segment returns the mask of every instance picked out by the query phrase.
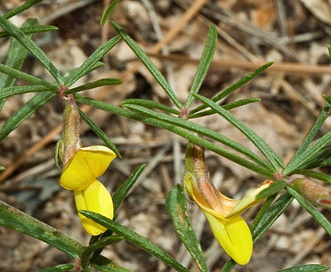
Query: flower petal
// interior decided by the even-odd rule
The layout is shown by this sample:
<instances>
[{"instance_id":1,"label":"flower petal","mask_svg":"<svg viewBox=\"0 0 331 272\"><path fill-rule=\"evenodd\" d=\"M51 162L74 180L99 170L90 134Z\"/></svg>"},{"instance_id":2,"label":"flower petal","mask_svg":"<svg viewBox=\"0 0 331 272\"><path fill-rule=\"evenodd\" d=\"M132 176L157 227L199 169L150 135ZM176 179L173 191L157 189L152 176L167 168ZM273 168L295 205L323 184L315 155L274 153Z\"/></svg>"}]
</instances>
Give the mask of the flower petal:
<instances>
[{"instance_id":1,"label":"flower petal","mask_svg":"<svg viewBox=\"0 0 331 272\"><path fill-rule=\"evenodd\" d=\"M89 147L80 148L71 159L65 167L61 176L60 181L61 186L68 190L83 190L93 182L96 178L100 176L105 172L108 167L110 163L116 156L114 152L108 148L104 146L91 146Z\"/></svg>"},{"instance_id":2,"label":"flower petal","mask_svg":"<svg viewBox=\"0 0 331 272\"><path fill-rule=\"evenodd\" d=\"M251 233L249 228L243 218L239 216L230 220L223 220L205 212L204 213L211 227L213 233L216 239L227 254L236 262L241 265L244 265L248 263L251 257L253 249L253 245Z\"/></svg>"},{"instance_id":3,"label":"flower petal","mask_svg":"<svg viewBox=\"0 0 331 272\"><path fill-rule=\"evenodd\" d=\"M81 210L86 210L98 213L108 218L112 219L114 211L112 199L109 193L102 183L96 180L90 184L85 190L75 191L74 192L76 206L78 211ZM84 216L79 213L79 215L82 225L87 232L91 235L95 236L105 232L106 228L96 223L92 220Z\"/></svg>"},{"instance_id":4,"label":"flower petal","mask_svg":"<svg viewBox=\"0 0 331 272\"><path fill-rule=\"evenodd\" d=\"M243 211L252 206L263 200L264 199L260 199L256 200L256 196L262 191L270 186L273 182L274 181L268 180L267 180L262 183L257 188L252 190L247 193L233 209L228 215L226 218L236 217L240 215Z\"/></svg>"}]
</instances>

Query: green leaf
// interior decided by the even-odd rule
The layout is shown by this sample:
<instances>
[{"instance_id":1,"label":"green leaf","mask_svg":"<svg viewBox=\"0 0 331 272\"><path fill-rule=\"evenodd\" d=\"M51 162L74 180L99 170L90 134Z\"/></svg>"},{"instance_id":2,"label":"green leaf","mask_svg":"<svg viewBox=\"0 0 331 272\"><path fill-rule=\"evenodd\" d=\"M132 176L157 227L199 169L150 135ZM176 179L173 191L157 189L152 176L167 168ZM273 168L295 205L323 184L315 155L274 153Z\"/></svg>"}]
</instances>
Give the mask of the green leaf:
<instances>
[{"instance_id":1,"label":"green leaf","mask_svg":"<svg viewBox=\"0 0 331 272\"><path fill-rule=\"evenodd\" d=\"M279 180L273 183L267 188L260 192L256 197L256 199L263 199L269 197L278 193L283 189L286 187L287 183L283 180Z\"/></svg>"},{"instance_id":2,"label":"green leaf","mask_svg":"<svg viewBox=\"0 0 331 272\"><path fill-rule=\"evenodd\" d=\"M19 125L33 114L36 110L56 96L58 94L56 94L49 92L43 92L37 94L21 107L19 111L13 115L5 122L0 131L0 141L6 137L9 133L16 129Z\"/></svg>"},{"instance_id":3,"label":"green leaf","mask_svg":"<svg viewBox=\"0 0 331 272\"><path fill-rule=\"evenodd\" d=\"M130 272L132 271L119 265L102 256L97 256L99 257L95 260L97 261L92 262L91 265L92 266L98 270L96 271L107 272Z\"/></svg>"},{"instance_id":4,"label":"green leaf","mask_svg":"<svg viewBox=\"0 0 331 272\"><path fill-rule=\"evenodd\" d=\"M273 199L272 197L266 201L266 209L264 209L262 205L261 210L256 217L253 222L251 228L253 242L256 242L272 225L277 219L284 211L292 201L293 197L288 193L285 193L282 195L271 205L270 204Z\"/></svg>"},{"instance_id":5,"label":"green leaf","mask_svg":"<svg viewBox=\"0 0 331 272\"><path fill-rule=\"evenodd\" d=\"M222 107L226 110L228 110L246 105L260 101L260 99L256 98L246 98L248 99L244 99L233 102L228 104L222 105L220 106ZM192 114L189 114L188 119L190 119L207 116L210 115L214 114L217 112L214 110L206 110L190 115Z\"/></svg>"},{"instance_id":6,"label":"green leaf","mask_svg":"<svg viewBox=\"0 0 331 272\"><path fill-rule=\"evenodd\" d=\"M90 257L94 252L99 251L98 254L99 257L103 248L107 246L118 242L123 240L123 237L119 236L109 236L104 238L92 244L85 248L81 255L81 263L83 268L87 268L89 265L90 259L91 261Z\"/></svg>"},{"instance_id":7,"label":"green leaf","mask_svg":"<svg viewBox=\"0 0 331 272\"><path fill-rule=\"evenodd\" d=\"M299 160L296 156L284 170L285 174L289 174L296 170L296 169L305 168L305 166L310 164L314 162L316 159L316 154L317 154L326 146L331 143L331 131L326 134L314 142L308 147L303 151L299 153L301 153L299 157Z\"/></svg>"},{"instance_id":8,"label":"green leaf","mask_svg":"<svg viewBox=\"0 0 331 272\"><path fill-rule=\"evenodd\" d=\"M326 182L331 183L331 179L330 175L315 171L302 169L299 169L292 172L294 174L298 174L311 177L315 179L317 179Z\"/></svg>"},{"instance_id":9,"label":"green leaf","mask_svg":"<svg viewBox=\"0 0 331 272\"><path fill-rule=\"evenodd\" d=\"M28 215L5 203L0 200L0 225L5 226L43 241L67 254L68 255L73 258L78 258L83 250L83 246L74 240L58 231L52 227Z\"/></svg>"},{"instance_id":10,"label":"green leaf","mask_svg":"<svg viewBox=\"0 0 331 272\"><path fill-rule=\"evenodd\" d=\"M177 115L181 114L180 113L179 111L173 108L169 107L165 105L151 100L141 99L126 99L121 102L121 105L125 106L128 105L133 104L131 105L136 105L151 109L157 109L166 112L171 113Z\"/></svg>"},{"instance_id":11,"label":"green leaf","mask_svg":"<svg viewBox=\"0 0 331 272\"><path fill-rule=\"evenodd\" d=\"M286 167L283 172L284 177L285 176L291 173L295 170L301 167L298 166L302 165L302 161L305 160L309 159L306 155L313 156L314 150L313 151L310 147L310 154L307 154L308 149L314 138L325 121L329 116L330 115L331 105L327 103L322 110L318 118L308 133L304 140L295 154L289 163Z\"/></svg>"},{"instance_id":12,"label":"green leaf","mask_svg":"<svg viewBox=\"0 0 331 272\"><path fill-rule=\"evenodd\" d=\"M280 272L321 272L326 271L330 268L329 267L317 264L310 264L306 265L302 265L296 266L289 268L277 271Z\"/></svg>"},{"instance_id":13,"label":"green leaf","mask_svg":"<svg viewBox=\"0 0 331 272\"><path fill-rule=\"evenodd\" d=\"M47 86L50 88L51 88L55 86L51 84L38 78L23 72L17 69L13 68L9 66L11 64L5 64L7 65L0 64L0 72L12 77L14 79L21 79L27 82L37 85L42 85ZM0 83L1 87L0 85L1 88L13 85L11 84L5 84L5 85ZM22 62L23 62L26 56L25 54L23 58L22 56ZM20 46L20 51L22 51L22 49ZM19 69L21 66L20 64ZM12 53L9 54L12 55ZM0 77L1 78L2 74Z\"/></svg>"},{"instance_id":14,"label":"green leaf","mask_svg":"<svg viewBox=\"0 0 331 272\"><path fill-rule=\"evenodd\" d=\"M138 106L134 105L127 105L127 108L137 111L141 114L146 115L149 117L157 119L162 125L166 122L172 125L183 128L217 141L243 154L256 162L267 169L271 172L275 171L273 168L261 159L261 158L245 147L229 138L214 131L208 129L203 126L194 123L180 118L157 112Z\"/></svg>"},{"instance_id":15,"label":"green leaf","mask_svg":"<svg viewBox=\"0 0 331 272\"><path fill-rule=\"evenodd\" d=\"M174 227L178 236L187 249L191 255L197 266L200 271L209 271L204 257L201 248L199 241L194 232L189 218L187 214L186 200L183 188L181 185L178 184L173 187L168 196L166 202L166 208L172 219Z\"/></svg>"},{"instance_id":16,"label":"green leaf","mask_svg":"<svg viewBox=\"0 0 331 272\"><path fill-rule=\"evenodd\" d=\"M116 211L124 199L127 195L130 190L138 179L145 167L145 165L143 164L138 166L130 177L122 183L121 184L116 190L114 193L112 199L113 197L114 210Z\"/></svg>"},{"instance_id":17,"label":"green leaf","mask_svg":"<svg viewBox=\"0 0 331 272\"><path fill-rule=\"evenodd\" d=\"M11 39L11 41L6 61L4 66L8 67L8 69L11 69L20 70L28 54L28 50L24 47L15 39ZM0 73L0 95L4 94L3 88L13 86L16 80L16 77L12 75L8 75L4 73ZM28 19L22 26L22 27L35 25L38 22L34 19ZM4 99L0 101L0 112L6 100Z\"/></svg>"},{"instance_id":18,"label":"green leaf","mask_svg":"<svg viewBox=\"0 0 331 272\"><path fill-rule=\"evenodd\" d=\"M331 224L329 220L310 203L299 193L294 189L289 186L286 188L288 193L292 195L300 204L303 207L309 212L312 216L325 230L329 235L330 237L331 235Z\"/></svg>"},{"instance_id":19,"label":"green leaf","mask_svg":"<svg viewBox=\"0 0 331 272\"><path fill-rule=\"evenodd\" d=\"M111 2L109 6L104 13L101 19L100 24L103 25L107 22L106 21L109 17L111 13L116 6L118 4L119 0L115 0Z\"/></svg>"},{"instance_id":20,"label":"green leaf","mask_svg":"<svg viewBox=\"0 0 331 272\"><path fill-rule=\"evenodd\" d=\"M188 140L216 153L238 164L247 168L268 178L273 178L273 170L262 166L251 162L246 159L240 157L235 154L208 141L198 136L194 133L192 133L170 122L167 123L156 118L150 117L119 107L111 105L107 103L101 101L97 101L93 99L77 95L76 97L76 101L113 113L122 116L136 120L152 126L158 127L172 132L187 139ZM173 117L173 118L179 122L184 122L183 124L188 126L188 129L194 131L194 126L197 126L197 124L188 121ZM205 131L209 131L209 137L212 138L212 134L216 132L207 129L201 126L203 131L201 131L199 127L199 133ZM162 113L158 113L158 117L162 115ZM238 143L233 142L234 146ZM262 161L262 163L266 163Z\"/></svg>"},{"instance_id":21,"label":"green leaf","mask_svg":"<svg viewBox=\"0 0 331 272\"><path fill-rule=\"evenodd\" d=\"M156 256L157 258L161 260L169 266L179 271L190 271L184 267L160 248L144 237L124 227L110 219L103 216L99 214L88 211L78 211L82 214L115 233L122 236L129 242L141 248L152 255Z\"/></svg>"},{"instance_id":22,"label":"green leaf","mask_svg":"<svg viewBox=\"0 0 331 272\"><path fill-rule=\"evenodd\" d=\"M253 72L249 74L245 77L239 80L235 83L233 84L229 87L222 91L218 94L214 96L211 100L216 103L217 102L224 98L238 89L256 77L273 64L273 62L269 62L264 65L260 67ZM208 107L205 105L201 105L194 109L190 110L190 114L193 114L206 108Z\"/></svg>"},{"instance_id":23,"label":"green leaf","mask_svg":"<svg viewBox=\"0 0 331 272\"><path fill-rule=\"evenodd\" d=\"M211 25L209 28L207 39L203 53L192 84L189 93L187 100L185 104L185 108L189 108L191 105L194 99L194 94L197 94L206 76L213 58L216 49L217 39L217 31L215 26Z\"/></svg>"},{"instance_id":24,"label":"green leaf","mask_svg":"<svg viewBox=\"0 0 331 272\"><path fill-rule=\"evenodd\" d=\"M226 262L226 263L223 267L221 271L222 272L231 272L233 267L237 264L233 259L230 259L230 260Z\"/></svg>"},{"instance_id":25,"label":"green leaf","mask_svg":"<svg viewBox=\"0 0 331 272\"><path fill-rule=\"evenodd\" d=\"M119 36L115 36L99 47L86 59L80 67L76 68L70 72L68 77L65 78L65 80L64 85L68 87L69 87L74 84L77 80L84 76L91 71L91 67L95 67L95 65L99 65L99 60L107 53L119 42L120 38Z\"/></svg>"},{"instance_id":26,"label":"green leaf","mask_svg":"<svg viewBox=\"0 0 331 272\"><path fill-rule=\"evenodd\" d=\"M46 25L35 25L37 26L29 27L22 27L20 28L23 33L26 34L33 34L43 32L54 31L58 30L58 28L54 26ZM11 36L11 35L9 32L5 31L4 32L0 32L0 38Z\"/></svg>"},{"instance_id":27,"label":"green leaf","mask_svg":"<svg viewBox=\"0 0 331 272\"><path fill-rule=\"evenodd\" d=\"M79 113L82 118L91 128L101 140L103 140L107 147L108 147L113 151L114 151L117 157L121 158L121 155L116 146L109 138L100 127L95 124L92 119L91 119L80 109L79 108Z\"/></svg>"},{"instance_id":28,"label":"green leaf","mask_svg":"<svg viewBox=\"0 0 331 272\"><path fill-rule=\"evenodd\" d=\"M69 271L74 268L74 265L72 264L59 264L61 265L56 265L51 267L40 270L37 272L65 272Z\"/></svg>"},{"instance_id":29,"label":"green leaf","mask_svg":"<svg viewBox=\"0 0 331 272\"><path fill-rule=\"evenodd\" d=\"M93 65L85 68L84 72L80 75L82 77L95 70L99 68L104 66L104 63L103 63L99 61ZM81 68L79 67L77 67L72 69L67 73L69 74L65 76L64 81L65 82L67 82L70 78L74 76L75 77L77 73L80 73ZM69 87L69 85L65 85L68 87Z\"/></svg>"},{"instance_id":30,"label":"green leaf","mask_svg":"<svg viewBox=\"0 0 331 272\"><path fill-rule=\"evenodd\" d=\"M278 170L279 166L284 167L281 159L269 145L258 135L248 127L241 121L229 112L221 107L211 100L202 96L197 93L196 97L205 104L214 110L240 131L256 146L272 165L275 172L279 171Z\"/></svg>"},{"instance_id":31,"label":"green leaf","mask_svg":"<svg viewBox=\"0 0 331 272\"><path fill-rule=\"evenodd\" d=\"M0 26L2 27L12 35L30 52L35 56L50 73L55 79L58 83L62 83L62 78L59 72L45 53L34 43L30 37L23 32L16 26L7 20L2 17L0 17Z\"/></svg>"},{"instance_id":32,"label":"green leaf","mask_svg":"<svg viewBox=\"0 0 331 272\"><path fill-rule=\"evenodd\" d=\"M3 18L8 19L14 16L27 10L37 4L43 1L44 0L30 0L25 3L17 8L13 10L12 10L4 15L3 14Z\"/></svg>"},{"instance_id":33,"label":"green leaf","mask_svg":"<svg viewBox=\"0 0 331 272\"><path fill-rule=\"evenodd\" d=\"M103 79L101 79L93 82L87 83L71 89L70 90L65 92L64 95L71 94L79 92L86 90L91 90L89 89L97 88L103 86L117 85L122 83L123 82L119 79L107 78Z\"/></svg>"},{"instance_id":34,"label":"green leaf","mask_svg":"<svg viewBox=\"0 0 331 272\"><path fill-rule=\"evenodd\" d=\"M52 90L52 91L56 91L58 89L54 86L51 87L51 88L44 85L27 85L23 86L13 86L1 89L3 90L3 94L0 94L0 100L3 99L16 95L27 93L35 92L37 93L44 92Z\"/></svg>"},{"instance_id":35,"label":"green leaf","mask_svg":"<svg viewBox=\"0 0 331 272\"><path fill-rule=\"evenodd\" d=\"M116 23L112 21L110 22L122 38L142 62L162 88L164 89L168 96L178 108L182 108L182 104L181 103L172 89L166 80L161 73L154 64L145 53L133 39L129 37L127 33Z\"/></svg>"}]
</instances>

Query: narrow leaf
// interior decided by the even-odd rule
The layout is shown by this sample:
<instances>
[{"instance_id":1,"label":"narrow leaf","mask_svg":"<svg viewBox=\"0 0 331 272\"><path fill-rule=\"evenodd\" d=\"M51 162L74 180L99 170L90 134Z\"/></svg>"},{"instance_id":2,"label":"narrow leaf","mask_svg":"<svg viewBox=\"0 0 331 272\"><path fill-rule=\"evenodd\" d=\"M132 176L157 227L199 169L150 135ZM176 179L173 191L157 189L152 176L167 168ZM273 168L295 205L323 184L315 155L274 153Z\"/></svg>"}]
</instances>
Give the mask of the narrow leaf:
<instances>
[{"instance_id":1,"label":"narrow leaf","mask_svg":"<svg viewBox=\"0 0 331 272\"><path fill-rule=\"evenodd\" d=\"M156 256L157 258L161 260L169 266L180 271L189 271L183 266L165 252L160 248L144 237L124 227L110 219L103 216L99 214L88 211L79 211L80 213L105 227L115 233L124 237L128 241L133 244L141 248L152 255Z\"/></svg>"},{"instance_id":2,"label":"narrow leaf","mask_svg":"<svg viewBox=\"0 0 331 272\"><path fill-rule=\"evenodd\" d=\"M280 272L321 272L326 271L330 268L329 267L317 264L310 264L306 265L302 265L296 266L289 268L277 271Z\"/></svg>"},{"instance_id":3,"label":"narrow leaf","mask_svg":"<svg viewBox=\"0 0 331 272\"><path fill-rule=\"evenodd\" d=\"M179 111L173 108L169 107L165 105L151 100L141 99L127 99L121 102L122 103L120 104L124 106L129 104L136 105L151 109L157 109L166 112L171 113L177 115L181 114L180 113Z\"/></svg>"},{"instance_id":4,"label":"narrow leaf","mask_svg":"<svg viewBox=\"0 0 331 272\"><path fill-rule=\"evenodd\" d=\"M294 162L291 161L284 171L284 175L292 173L293 171L297 169L304 168L305 165L314 162L315 156L317 154L326 146L331 142L331 132L329 132L311 144L306 150L302 151L300 151L300 156L293 158Z\"/></svg>"},{"instance_id":5,"label":"narrow leaf","mask_svg":"<svg viewBox=\"0 0 331 272\"><path fill-rule=\"evenodd\" d=\"M29 74L23 72L17 69L10 67L9 64L6 63L6 65L2 64L0 64L0 72L1 72L14 78L21 79L27 82L37 85L42 85L50 87L50 88L55 86L47 82ZM21 59L24 60L26 56L25 56ZM7 87L4 85L2 86L0 86L1 87ZM20 66L17 68L21 68L21 64ZM13 85L11 84L5 84L8 85ZM21 49L20 49L21 51L23 50ZM12 55L12 53L9 54Z\"/></svg>"},{"instance_id":6,"label":"narrow leaf","mask_svg":"<svg viewBox=\"0 0 331 272\"><path fill-rule=\"evenodd\" d=\"M57 265L40 270L37 271L39 272L66 272L71 270L75 267L74 266L73 264L59 264L61 265Z\"/></svg>"},{"instance_id":7,"label":"narrow leaf","mask_svg":"<svg viewBox=\"0 0 331 272\"><path fill-rule=\"evenodd\" d=\"M110 4L108 8L105 11L101 19L100 24L103 25L105 24L111 13L116 6L118 4L119 0L113 0Z\"/></svg>"},{"instance_id":8,"label":"narrow leaf","mask_svg":"<svg viewBox=\"0 0 331 272\"><path fill-rule=\"evenodd\" d=\"M207 39L203 53L192 84L189 93L185 106L186 108L190 107L194 99L194 94L197 94L206 76L213 58L216 49L217 39L217 31L215 26L211 25L209 28Z\"/></svg>"},{"instance_id":9,"label":"narrow leaf","mask_svg":"<svg viewBox=\"0 0 331 272\"><path fill-rule=\"evenodd\" d=\"M164 89L168 96L174 103L178 108L182 108L182 104L181 103L172 89L166 80L161 73L150 59L134 40L128 36L128 35L119 25L112 21L111 23L116 30L122 38L137 56L142 62L162 88Z\"/></svg>"},{"instance_id":10,"label":"narrow leaf","mask_svg":"<svg viewBox=\"0 0 331 272\"><path fill-rule=\"evenodd\" d=\"M37 94L21 107L19 111L13 115L5 122L0 131L0 141L6 137L10 132L14 130L24 121L33 114L36 110L56 96L57 94L49 92L43 92Z\"/></svg>"},{"instance_id":11,"label":"narrow leaf","mask_svg":"<svg viewBox=\"0 0 331 272\"><path fill-rule=\"evenodd\" d=\"M178 184L173 187L168 196L166 202L166 208L172 219L175 230L180 239L187 249L188 250L200 271L209 271L204 257L201 248L200 243L193 230L190 219L187 215L186 199L183 188L181 185Z\"/></svg>"},{"instance_id":12,"label":"narrow leaf","mask_svg":"<svg viewBox=\"0 0 331 272\"><path fill-rule=\"evenodd\" d=\"M74 84L77 80L84 76L89 72L91 71L91 67L95 67L98 63L101 58L107 53L119 42L120 38L119 36L114 37L103 44L98 48L85 60L81 66L73 70L65 80L64 85L68 87L69 87Z\"/></svg>"},{"instance_id":13,"label":"narrow leaf","mask_svg":"<svg viewBox=\"0 0 331 272\"><path fill-rule=\"evenodd\" d=\"M96 256L100 256L101 251L107 246L118 242L124 239L120 236L115 235L117 236L110 236L100 239L102 240L97 241L94 243L85 248L81 255L81 259L82 267L84 268L88 267L89 263L92 259L94 260L98 257L94 257L90 258L92 254L98 252L98 255ZM91 236L94 237L96 236Z\"/></svg>"},{"instance_id":14,"label":"narrow leaf","mask_svg":"<svg viewBox=\"0 0 331 272\"><path fill-rule=\"evenodd\" d=\"M5 64L6 67L18 70L20 70L28 54L28 50L15 39L13 38L11 41L10 45ZM8 75L4 73L0 73L0 92L1 96L4 93L2 89L2 88L7 87L13 86L16 80L16 76ZM27 21L23 23L22 27L35 25L38 22L34 19L28 19ZM0 101L0 112L6 100L4 99ZM29 37L31 36L30 34Z\"/></svg>"},{"instance_id":15,"label":"narrow leaf","mask_svg":"<svg viewBox=\"0 0 331 272\"><path fill-rule=\"evenodd\" d=\"M43 1L44 0L31 0L29 1L28 1L17 8L14 9L4 15L3 14L3 18L8 19L14 16L27 10L37 4Z\"/></svg>"},{"instance_id":16,"label":"narrow leaf","mask_svg":"<svg viewBox=\"0 0 331 272\"><path fill-rule=\"evenodd\" d=\"M315 179L317 179L326 182L331 183L331 178L329 174L325 174L320 172L309 170L303 169L299 169L292 172L294 174L298 174L311 177Z\"/></svg>"},{"instance_id":17,"label":"narrow leaf","mask_svg":"<svg viewBox=\"0 0 331 272\"><path fill-rule=\"evenodd\" d=\"M58 28L54 26L46 25L37 25L33 27L22 27L20 28L23 33L27 35L30 34L40 33L43 32L54 31L58 30ZM4 32L0 32L0 38L4 38L5 37L11 36L11 34L9 32L5 31Z\"/></svg>"},{"instance_id":18,"label":"narrow leaf","mask_svg":"<svg viewBox=\"0 0 331 272\"><path fill-rule=\"evenodd\" d=\"M71 89L68 91L64 93L64 95L71 94L78 92L84 91L85 90L89 90L95 88L97 88L103 86L117 85L122 83L123 82L119 79L107 78L103 79L101 79L93 82L87 83Z\"/></svg>"},{"instance_id":19,"label":"narrow leaf","mask_svg":"<svg viewBox=\"0 0 331 272\"><path fill-rule=\"evenodd\" d=\"M283 189L286 187L287 183L283 180L279 180L273 183L267 188L260 192L256 197L256 199L262 199L267 198L278 193Z\"/></svg>"},{"instance_id":20,"label":"narrow leaf","mask_svg":"<svg viewBox=\"0 0 331 272\"><path fill-rule=\"evenodd\" d=\"M60 82L61 84L62 78L59 72L45 53L34 43L30 37L25 34L16 26L7 20L2 17L0 17L0 26L4 28L4 29L12 34L24 47L36 57L51 74L59 84Z\"/></svg>"},{"instance_id":21,"label":"narrow leaf","mask_svg":"<svg viewBox=\"0 0 331 272\"><path fill-rule=\"evenodd\" d=\"M91 128L101 140L103 140L107 147L108 147L113 151L114 151L117 157L121 158L121 155L116 146L109 138L100 127L93 122L93 120L88 117L83 111L79 109L79 113L80 115L84 120Z\"/></svg>"},{"instance_id":22,"label":"narrow leaf","mask_svg":"<svg viewBox=\"0 0 331 272\"><path fill-rule=\"evenodd\" d=\"M97 271L106 272L130 272L132 271L128 269L121 266L116 263L113 262L107 258L99 255L95 262L94 260L90 265L97 269Z\"/></svg>"},{"instance_id":23,"label":"narrow leaf","mask_svg":"<svg viewBox=\"0 0 331 272\"><path fill-rule=\"evenodd\" d=\"M256 98L246 98L248 99L244 99L233 102L228 104L222 105L221 106L226 110L228 110L246 105L260 101L260 99ZM189 114L188 119L190 119L207 116L210 115L214 114L217 112L214 110L206 110L190 115L192 114Z\"/></svg>"},{"instance_id":24,"label":"narrow leaf","mask_svg":"<svg viewBox=\"0 0 331 272\"><path fill-rule=\"evenodd\" d=\"M308 133L304 140L295 154L283 172L284 176L290 174L293 170L297 169L300 164L302 160L306 158L306 155L304 154L318 132L321 127L324 123L326 119L330 116L331 105L327 103L322 110L318 118Z\"/></svg>"},{"instance_id":25,"label":"narrow leaf","mask_svg":"<svg viewBox=\"0 0 331 272\"><path fill-rule=\"evenodd\" d=\"M223 117L240 131L256 146L272 165L275 171L278 171L279 166L284 167L281 159L262 138L253 131L248 127L241 121L229 112L221 107L211 100L202 96L198 94L195 96L204 103L214 110Z\"/></svg>"},{"instance_id":26,"label":"narrow leaf","mask_svg":"<svg viewBox=\"0 0 331 272\"><path fill-rule=\"evenodd\" d=\"M256 77L264 71L273 64L273 62L269 62L264 65L260 67L253 72L249 74L232 85L213 97L211 100L216 103L217 102L224 98L238 89ZM190 110L191 115L208 107L205 105L201 105L194 109Z\"/></svg>"},{"instance_id":27,"label":"narrow leaf","mask_svg":"<svg viewBox=\"0 0 331 272\"><path fill-rule=\"evenodd\" d=\"M54 86L51 88L44 85L26 85L24 86L14 86L8 87L3 89L3 94L0 94L0 100L3 99L16 95L21 94L35 92L42 92L49 91L51 90L56 91L57 88Z\"/></svg>"},{"instance_id":28,"label":"narrow leaf","mask_svg":"<svg viewBox=\"0 0 331 272\"><path fill-rule=\"evenodd\" d=\"M285 193L279 197L268 209L264 210L262 214L255 219L252 224L251 230L252 234L253 242L256 242L272 225L277 219L284 211L292 201L293 197L289 194Z\"/></svg>"},{"instance_id":29,"label":"narrow leaf","mask_svg":"<svg viewBox=\"0 0 331 272\"><path fill-rule=\"evenodd\" d=\"M157 113L153 111L139 106L133 105L127 105L128 108L150 117L155 118L161 122L166 122L188 130L199 134L219 142L243 154L258 163L262 166L271 171L270 172L274 171L272 167L262 160L261 158L245 147L229 138L214 131L208 129L203 126L194 123L177 117L172 116L162 113Z\"/></svg>"},{"instance_id":30,"label":"narrow leaf","mask_svg":"<svg viewBox=\"0 0 331 272\"><path fill-rule=\"evenodd\" d=\"M115 212L120 205L129 192L130 190L138 179L145 167L145 165L143 164L138 166L130 177L122 183L121 184L116 190L113 195L112 199L113 199L114 208Z\"/></svg>"},{"instance_id":31,"label":"narrow leaf","mask_svg":"<svg viewBox=\"0 0 331 272\"><path fill-rule=\"evenodd\" d=\"M74 240L58 231L52 227L24 213L5 203L0 200L0 225L5 226L20 232L36 238L49 244L60 250L68 255L73 258L78 258L82 251L84 247Z\"/></svg>"}]
</instances>

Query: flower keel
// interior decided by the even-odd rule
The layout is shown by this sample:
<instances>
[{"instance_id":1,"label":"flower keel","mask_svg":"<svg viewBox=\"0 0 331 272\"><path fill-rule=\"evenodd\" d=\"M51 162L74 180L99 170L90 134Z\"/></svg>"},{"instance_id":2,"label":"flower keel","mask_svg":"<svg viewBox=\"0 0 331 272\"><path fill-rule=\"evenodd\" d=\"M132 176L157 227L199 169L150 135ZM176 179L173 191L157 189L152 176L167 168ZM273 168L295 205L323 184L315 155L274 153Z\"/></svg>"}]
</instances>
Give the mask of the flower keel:
<instances>
[{"instance_id":1,"label":"flower keel","mask_svg":"<svg viewBox=\"0 0 331 272\"><path fill-rule=\"evenodd\" d=\"M109 193L102 183L95 179L86 189L82 190L78 190L74 191L75 202L78 211L83 210L91 211L102 215L110 219L113 219L113 204L112 199ZM91 235L95 236L105 232L106 228L86 217L79 213L79 215L82 225L87 232Z\"/></svg>"}]
</instances>

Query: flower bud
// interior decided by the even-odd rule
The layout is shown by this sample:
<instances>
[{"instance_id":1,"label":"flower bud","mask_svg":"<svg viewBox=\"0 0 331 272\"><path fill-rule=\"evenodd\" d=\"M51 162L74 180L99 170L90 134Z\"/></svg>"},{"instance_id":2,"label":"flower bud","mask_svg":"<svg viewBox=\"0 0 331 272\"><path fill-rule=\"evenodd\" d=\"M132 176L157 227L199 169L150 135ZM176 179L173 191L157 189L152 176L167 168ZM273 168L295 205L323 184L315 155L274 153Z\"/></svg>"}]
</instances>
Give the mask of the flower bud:
<instances>
[{"instance_id":1,"label":"flower bud","mask_svg":"<svg viewBox=\"0 0 331 272\"><path fill-rule=\"evenodd\" d=\"M62 129L62 133L59 146L60 146L60 150L58 150L60 159L62 160L63 165L66 165L68 162L81 146L81 143L79 135L80 123L80 118L77 106L73 98L74 97L69 97L68 102L64 110L63 115Z\"/></svg>"},{"instance_id":2,"label":"flower bud","mask_svg":"<svg viewBox=\"0 0 331 272\"><path fill-rule=\"evenodd\" d=\"M326 208L331 210L331 191L328 189L307 178L298 178L291 182L291 186L302 195L305 199L313 204Z\"/></svg>"}]
</instances>

